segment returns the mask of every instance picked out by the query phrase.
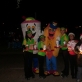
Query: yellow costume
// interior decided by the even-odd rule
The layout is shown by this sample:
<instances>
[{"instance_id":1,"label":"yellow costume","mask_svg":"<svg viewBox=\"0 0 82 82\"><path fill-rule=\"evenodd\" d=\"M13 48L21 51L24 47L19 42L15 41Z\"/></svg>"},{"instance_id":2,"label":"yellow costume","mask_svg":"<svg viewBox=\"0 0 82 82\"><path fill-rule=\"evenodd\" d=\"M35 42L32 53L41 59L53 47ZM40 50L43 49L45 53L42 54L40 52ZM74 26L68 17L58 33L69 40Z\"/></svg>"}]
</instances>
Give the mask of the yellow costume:
<instances>
[{"instance_id":1,"label":"yellow costume","mask_svg":"<svg viewBox=\"0 0 82 82\"><path fill-rule=\"evenodd\" d=\"M59 47L55 47L57 46L56 40L57 41L59 37L60 39L61 33L60 32L60 28L55 25L54 26L54 22L53 24L49 24L44 30L44 36L46 37L45 40L45 44L48 48L49 44L51 46L51 50L53 50L53 56L56 57L58 56L59 51ZM53 71L53 75L59 75L59 72L58 74L57 69L54 73ZM49 71L44 73L46 74L47 75L48 75Z\"/></svg>"}]
</instances>

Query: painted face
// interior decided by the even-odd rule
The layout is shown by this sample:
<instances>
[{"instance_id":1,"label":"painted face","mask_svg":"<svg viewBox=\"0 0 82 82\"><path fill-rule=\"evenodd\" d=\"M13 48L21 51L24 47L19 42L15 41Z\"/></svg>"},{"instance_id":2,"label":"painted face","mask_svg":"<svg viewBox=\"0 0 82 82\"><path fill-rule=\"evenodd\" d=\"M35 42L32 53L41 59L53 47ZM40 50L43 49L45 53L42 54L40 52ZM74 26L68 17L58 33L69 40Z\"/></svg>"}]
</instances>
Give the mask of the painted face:
<instances>
[{"instance_id":1,"label":"painted face","mask_svg":"<svg viewBox=\"0 0 82 82\"><path fill-rule=\"evenodd\" d=\"M27 23L26 26L27 31L30 30L31 30L33 34L31 35L34 37L36 33L36 24L34 23Z\"/></svg>"},{"instance_id":2,"label":"painted face","mask_svg":"<svg viewBox=\"0 0 82 82\"><path fill-rule=\"evenodd\" d=\"M39 37L41 34L41 22L32 18L27 18L26 20L21 23L22 33L23 33L23 37L24 39L26 35L26 31L31 30L32 31L32 35L33 39L37 42Z\"/></svg>"},{"instance_id":3,"label":"painted face","mask_svg":"<svg viewBox=\"0 0 82 82\"><path fill-rule=\"evenodd\" d=\"M49 37L52 38L54 37L55 29L49 28L49 32L48 30L49 34Z\"/></svg>"}]
</instances>

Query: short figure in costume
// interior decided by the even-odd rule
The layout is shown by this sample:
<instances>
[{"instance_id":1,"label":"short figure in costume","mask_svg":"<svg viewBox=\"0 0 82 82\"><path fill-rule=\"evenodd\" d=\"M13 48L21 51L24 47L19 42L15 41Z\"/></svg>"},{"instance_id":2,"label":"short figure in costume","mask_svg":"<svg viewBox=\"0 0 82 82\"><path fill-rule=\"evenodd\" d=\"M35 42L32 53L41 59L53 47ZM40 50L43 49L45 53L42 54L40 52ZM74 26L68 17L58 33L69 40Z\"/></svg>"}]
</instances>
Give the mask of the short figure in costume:
<instances>
[{"instance_id":1,"label":"short figure in costume","mask_svg":"<svg viewBox=\"0 0 82 82\"><path fill-rule=\"evenodd\" d=\"M41 34L42 34L41 29L41 22L37 20L36 21L33 17L29 17L25 19L26 20L22 22L21 25L22 30L23 34L23 38L25 38L25 32L29 30L29 28L32 32L32 37L36 43L35 46L36 47L37 47L38 39ZM35 57L33 59L33 69L34 73L39 73L38 67L38 63L37 52L38 51L34 50L33 53Z\"/></svg>"},{"instance_id":2,"label":"short figure in costume","mask_svg":"<svg viewBox=\"0 0 82 82\"><path fill-rule=\"evenodd\" d=\"M28 30L26 33L26 37L23 41L23 45L24 59L24 69L25 73L25 77L28 81L30 78L30 77L34 78L35 76L33 73L32 66L33 54L34 56L33 51L34 48L33 47L35 43L33 38L32 37L32 31Z\"/></svg>"},{"instance_id":3,"label":"short figure in costume","mask_svg":"<svg viewBox=\"0 0 82 82\"><path fill-rule=\"evenodd\" d=\"M45 43L47 47L46 56L46 61L47 71L44 73L47 75L54 74L52 75L58 76L59 74L57 71L57 64L56 57L58 56L59 50L59 42L61 34L60 32L60 28L57 27L57 23L56 22L52 22L54 23L50 23L44 30L45 42ZM57 42L58 40L58 44ZM50 65L51 63L51 67Z\"/></svg>"},{"instance_id":4,"label":"short figure in costume","mask_svg":"<svg viewBox=\"0 0 82 82\"><path fill-rule=\"evenodd\" d=\"M45 37L46 36L42 35L40 36L40 40L38 44L38 55L39 67L39 77L42 78L46 78L45 74L44 73L44 63L46 52L45 53L46 47L45 43L44 45Z\"/></svg>"},{"instance_id":5,"label":"short figure in costume","mask_svg":"<svg viewBox=\"0 0 82 82\"><path fill-rule=\"evenodd\" d=\"M76 78L77 74L77 56L74 50L76 43L77 45L77 40L75 40L75 34L73 33L69 33L68 36L69 36L69 40L67 44L69 54L70 62L71 73L72 79Z\"/></svg>"}]
</instances>

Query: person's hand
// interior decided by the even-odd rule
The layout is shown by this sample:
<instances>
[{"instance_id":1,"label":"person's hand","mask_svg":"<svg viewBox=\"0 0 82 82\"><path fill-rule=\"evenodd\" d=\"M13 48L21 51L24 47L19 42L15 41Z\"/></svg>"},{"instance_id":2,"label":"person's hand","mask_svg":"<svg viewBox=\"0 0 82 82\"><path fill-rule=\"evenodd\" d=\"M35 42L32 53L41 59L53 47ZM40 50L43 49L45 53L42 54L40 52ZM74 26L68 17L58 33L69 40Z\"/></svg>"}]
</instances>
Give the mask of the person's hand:
<instances>
[{"instance_id":1,"label":"person's hand","mask_svg":"<svg viewBox=\"0 0 82 82\"><path fill-rule=\"evenodd\" d=\"M63 48L63 46L60 46L60 48Z\"/></svg>"},{"instance_id":2,"label":"person's hand","mask_svg":"<svg viewBox=\"0 0 82 82\"><path fill-rule=\"evenodd\" d=\"M33 50L35 48L33 47L35 46L31 45L29 47L30 50Z\"/></svg>"}]
</instances>

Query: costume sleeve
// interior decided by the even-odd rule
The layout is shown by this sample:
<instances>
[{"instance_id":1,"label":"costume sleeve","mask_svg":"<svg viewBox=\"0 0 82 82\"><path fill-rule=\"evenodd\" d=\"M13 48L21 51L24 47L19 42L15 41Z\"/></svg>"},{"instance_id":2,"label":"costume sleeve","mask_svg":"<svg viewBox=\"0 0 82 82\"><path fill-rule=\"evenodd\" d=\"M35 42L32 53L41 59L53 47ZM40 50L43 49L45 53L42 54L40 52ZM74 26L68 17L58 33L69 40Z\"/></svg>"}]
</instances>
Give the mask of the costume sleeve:
<instances>
[{"instance_id":1,"label":"costume sleeve","mask_svg":"<svg viewBox=\"0 0 82 82\"><path fill-rule=\"evenodd\" d=\"M41 42L38 42L38 50L40 50L41 46Z\"/></svg>"},{"instance_id":2,"label":"costume sleeve","mask_svg":"<svg viewBox=\"0 0 82 82\"><path fill-rule=\"evenodd\" d=\"M26 39L24 39L22 45L26 45Z\"/></svg>"},{"instance_id":3,"label":"costume sleeve","mask_svg":"<svg viewBox=\"0 0 82 82\"><path fill-rule=\"evenodd\" d=\"M64 39L64 40L68 42L69 40L68 36L66 35Z\"/></svg>"}]
</instances>

